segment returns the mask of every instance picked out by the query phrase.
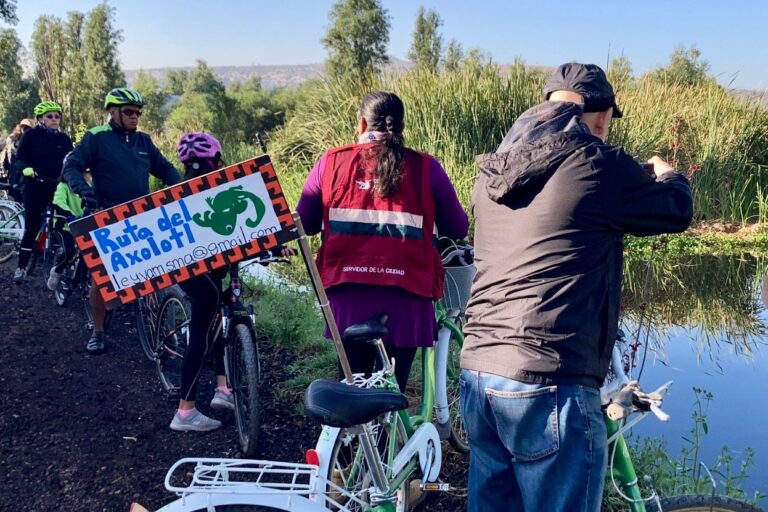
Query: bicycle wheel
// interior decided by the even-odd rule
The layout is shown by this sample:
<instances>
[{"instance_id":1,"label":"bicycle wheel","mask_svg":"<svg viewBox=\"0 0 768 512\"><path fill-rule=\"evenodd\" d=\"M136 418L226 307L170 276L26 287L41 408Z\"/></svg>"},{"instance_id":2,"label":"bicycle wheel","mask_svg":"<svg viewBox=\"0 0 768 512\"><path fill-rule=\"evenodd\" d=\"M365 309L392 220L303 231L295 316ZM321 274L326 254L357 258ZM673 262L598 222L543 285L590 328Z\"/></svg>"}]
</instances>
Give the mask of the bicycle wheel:
<instances>
[{"instance_id":1,"label":"bicycle wheel","mask_svg":"<svg viewBox=\"0 0 768 512\"><path fill-rule=\"evenodd\" d=\"M24 216L16 213L11 207L0 205L0 264L8 261L17 253L21 238L15 234L22 233L24 229Z\"/></svg>"},{"instance_id":2,"label":"bicycle wheel","mask_svg":"<svg viewBox=\"0 0 768 512\"><path fill-rule=\"evenodd\" d=\"M148 359L155 360L155 342L152 331L152 328L160 306L158 297L154 293L144 297L140 297L134 301L134 320L139 341L144 353Z\"/></svg>"},{"instance_id":3,"label":"bicycle wheel","mask_svg":"<svg viewBox=\"0 0 768 512\"><path fill-rule=\"evenodd\" d=\"M683 495L670 497L661 499L661 509L658 508L655 502L649 502L646 508L650 512L696 512L762 512L762 509L755 506L736 499L724 496L701 495Z\"/></svg>"},{"instance_id":4,"label":"bicycle wheel","mask_svg":"<svg viewBox=\"0 0 768 512\"><path fill-rule=\"evenodd\" d=\"M228 373L227 377L233 392L235 405L235 416L241 450L246 456L253 456L256 452L260 423L259 394L259 369L258 348L251 330L247 325L241 323L235 325L229 334L229 339L225 349Z\"/></svg>"},{"instance_id":5,"label":"bicycle wheel","mask_svg":"<svg viewBox=\"0 0 768 512\"><path fill-rule=\"evenodd\" d=\"M57 304L62 307L66 306L75 283L75 275L79 259L77 261L69 263L65 268L62 276L54 292L54 296Z\"/></svg>"},{"instance_id":6,"label":"bicycle wheel","mask_svg":"<svg viewBox=\"0 0 768 512\"><path fill-rule=\"evenodd\" d=\"M43 277L47 279L49 273L55 262L58 255L64 252L64 236L62 232L54 229L50 234L50 239L45 249L42 254L42 258L44 273Z\"/></svg>"},{"instance_id":7,"label":"bicycle wheel","mask_svg":"<svg viewBox=\"0 0 768 512\"><path fill-rule=\"evenodd\" d=\"M467 433L463 421L460 400L460 374L461 370L460 361L462 342L455 334L452 334L449 345L447 368L446 389L450 414L450 424L451 428L449 442L457 451L464 454L468 454L470 450Z\"/></svg>"},{"instance_id":8,"label":"bicycle wheel","mask_svg":"<svg viewBox=\"0 0 768 512\"><path fill-rule=\"evenodd\" d=\"M160 306L157 318L154 349L152 358L155 362L158 375L164 390L168 392L178 389L180 385L182 362L189 342L189 316L183 303L177 296L167 296Z\"/></svg>"},{"instance_id":9,"label":"bicycle wheel","mask_svg":"<svg viewBox=\"0 0 768 512\"><path fill-rule=\"evenodd\" d=\"M358 435L350 434L347 429L342 429L338 435L333 448L327 480L340 487L364 503L370 504L369 492L373 485L371 476ZM407 440L406 431L398 414L392 414L393 421L388 425L374 424L374 432L373 439L378 448L384 464L389 466L397 453L405 444ZM361 512L369 509L349 499L334 488L327 486L326 495L330 497L351 512ZM404 512L409 510L409 483L407 479L397 492L397 500L394 507L397 512ZM393 432L395 436L394 453L387 453L388 437ZM329 503L328 508L333 511L342 510L338 507Z\"/></svg>"},{"instance_id":10,"label":"bicycle wheel","mask_svg":"<svg viewBox=\"0 0 768 512\"><path fill-rule=\"evenodd\" d=\"M224 506L218 506L214 507L216 512L278 512L284 509L280 509L266 506L256 505L226 505ZM208 512L209 508L195 510L194 512Z\"/></svg>"}]
</instances>

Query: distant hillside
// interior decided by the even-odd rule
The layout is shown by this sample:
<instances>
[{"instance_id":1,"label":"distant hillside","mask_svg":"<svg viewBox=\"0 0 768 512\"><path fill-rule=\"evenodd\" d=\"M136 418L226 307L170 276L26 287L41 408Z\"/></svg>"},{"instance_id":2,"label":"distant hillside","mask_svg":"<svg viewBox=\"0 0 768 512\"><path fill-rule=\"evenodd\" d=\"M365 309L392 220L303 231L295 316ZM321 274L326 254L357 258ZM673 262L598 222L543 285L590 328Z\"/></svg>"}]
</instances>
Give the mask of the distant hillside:
<instances>
[{"instance_id":1,"label":"distant hillside","mask_svg":"<svg viewBox=\"0 0 768 512\"><path fill-rule=\"evenodd\" d=\"M262 80L262 86L268 90L286 86L295 88L308 79L318 77L322 75L324 68L322 63L300 65L277 65L269 66L265 65L249 66L216 66L210 68L217 77L227 86L236 81L243 82L255 76L260 76ZM730 89L731 94L748 101L759 101L768 106L768 96L765 90ZM161 81L161 85L165 83L165 77L169 70L184 69L191 72L195 67L189 67L172 67L148 69L142 70ZM396 71L403 71L411 68L412 64L408 61L390 57L391 61L387 68ZM139 70L124 70L128 84L134 84ZM528 69L550 74L555 68L544 66L537 66L527 65ZM502 73L506 73L512 64L498 64Z\"/></svg>"},{"instance_id":2,"label":"distant hillside","mask_svg":"<svg viewBox=\"0 0 768 512\"><path fill-rule=\"evenodd\" d=\"M294 65L260 66L217 66L209 68L227 86L236 81L243 82L255 76L260 76L262 80L262 86L266 89L272 89L285 86L296 87L308 79L320 76L323 70L323 64ZM166 75L170 70L183 69L190 71L195 67L172 68L162 68L145 69L143 71L160 80L161 84L164 84ZM134 83L138 74L139 70L124 70L128 84Z\"/></svg>"}]
</instances>

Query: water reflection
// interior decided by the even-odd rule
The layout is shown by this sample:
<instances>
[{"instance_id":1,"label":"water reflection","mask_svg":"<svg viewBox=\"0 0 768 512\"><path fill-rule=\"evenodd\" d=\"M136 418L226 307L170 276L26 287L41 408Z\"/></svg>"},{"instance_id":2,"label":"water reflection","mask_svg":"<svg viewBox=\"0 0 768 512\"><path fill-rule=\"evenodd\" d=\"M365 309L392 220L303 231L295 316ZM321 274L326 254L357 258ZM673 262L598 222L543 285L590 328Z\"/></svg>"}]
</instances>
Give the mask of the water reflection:
<instances>
[{"instance_id":1,"label":"water reflection","mask_svg":"<svg viewBox=\"0 0 768 512\"><path fill-rule=\"evenodd\" d=\"M761 314L765 309L765 295L760 299L761 285L768 271L768 258L749 255L730 257L704 255L679 258L627 259L625 267L623 315L629 325L651 326L651 339L655 347L662 350L671 327L684 327L692 331L692 336L697 340L702 357L716 344L727 344L738 354L751 355L757 345L766 344L767 325Z\"/></svg>"},{"instance_id":2,"label":"water reflection","mask_svg":"<svg viewBox=\"0 0 768 512\"><path fill-rule=\"evenodd\" d=\"M692 387L701 387L713 393L714 397L707 416L709 432L702 447L703 461L712 464L725 444L737 453L750 446L755 449L755 466L749 470L750 477L744 486L749 494L755 491L768 492L768 435L765 430L768 420L768 409L759 405L768 393L768 311L768 257L745 255L740 257L699 256L680 258L654 258L649 267L648 260L627 259L625 271L623 327L631 341L648 337L651 348L641 381L644 388L653 389L668 379L676 383L664 404L673 419L666 425L652 419L642 422L635 432L643 436L663 437L672 456L679 454L692 423L690 417L692 404L695 398Z\"/></svg>"}]
</instances>

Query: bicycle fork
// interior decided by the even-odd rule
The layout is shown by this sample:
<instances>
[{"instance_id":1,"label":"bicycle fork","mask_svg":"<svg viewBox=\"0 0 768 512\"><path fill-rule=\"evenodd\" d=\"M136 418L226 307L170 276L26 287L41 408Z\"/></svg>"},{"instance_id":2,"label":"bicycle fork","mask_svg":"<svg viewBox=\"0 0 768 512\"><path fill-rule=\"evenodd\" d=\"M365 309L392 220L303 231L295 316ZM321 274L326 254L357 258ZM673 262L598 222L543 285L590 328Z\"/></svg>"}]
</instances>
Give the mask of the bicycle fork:
<instances>
[{"instance_id":1,"label":"bicycle fork","mask_svg":"<svg viewBox=\"0 0 768 512\"><path fill-rule=\"evenodd\" d=\"M442 327L439 331L438 336L438 340L435 346L435 408L436 426L441 440L447 440L450 436L450 408L447 397L447 367L448 355L451 332L448 328Z\"/></svg>"}]
</instances>

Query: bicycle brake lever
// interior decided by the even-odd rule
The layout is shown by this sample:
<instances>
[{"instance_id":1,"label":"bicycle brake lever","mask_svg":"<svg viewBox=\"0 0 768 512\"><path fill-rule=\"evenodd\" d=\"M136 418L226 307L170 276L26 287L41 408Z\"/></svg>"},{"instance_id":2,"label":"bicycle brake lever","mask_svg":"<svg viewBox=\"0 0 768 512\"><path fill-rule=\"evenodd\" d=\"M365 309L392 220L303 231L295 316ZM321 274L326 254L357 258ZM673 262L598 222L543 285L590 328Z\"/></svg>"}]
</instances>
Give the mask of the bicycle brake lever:
<instances>
[{"instance_id":1,"label":"bicycle brake lever","mask_svg":"<svg viewBox=\"0 0 768 512\"><path fill-rule=\"evenodd\" d=\"M660 408L660 403L654 402L650 404L650 410L660 421L665 422L669 421L670 416L666 413Z\"/></svg>"}]
</instances>

